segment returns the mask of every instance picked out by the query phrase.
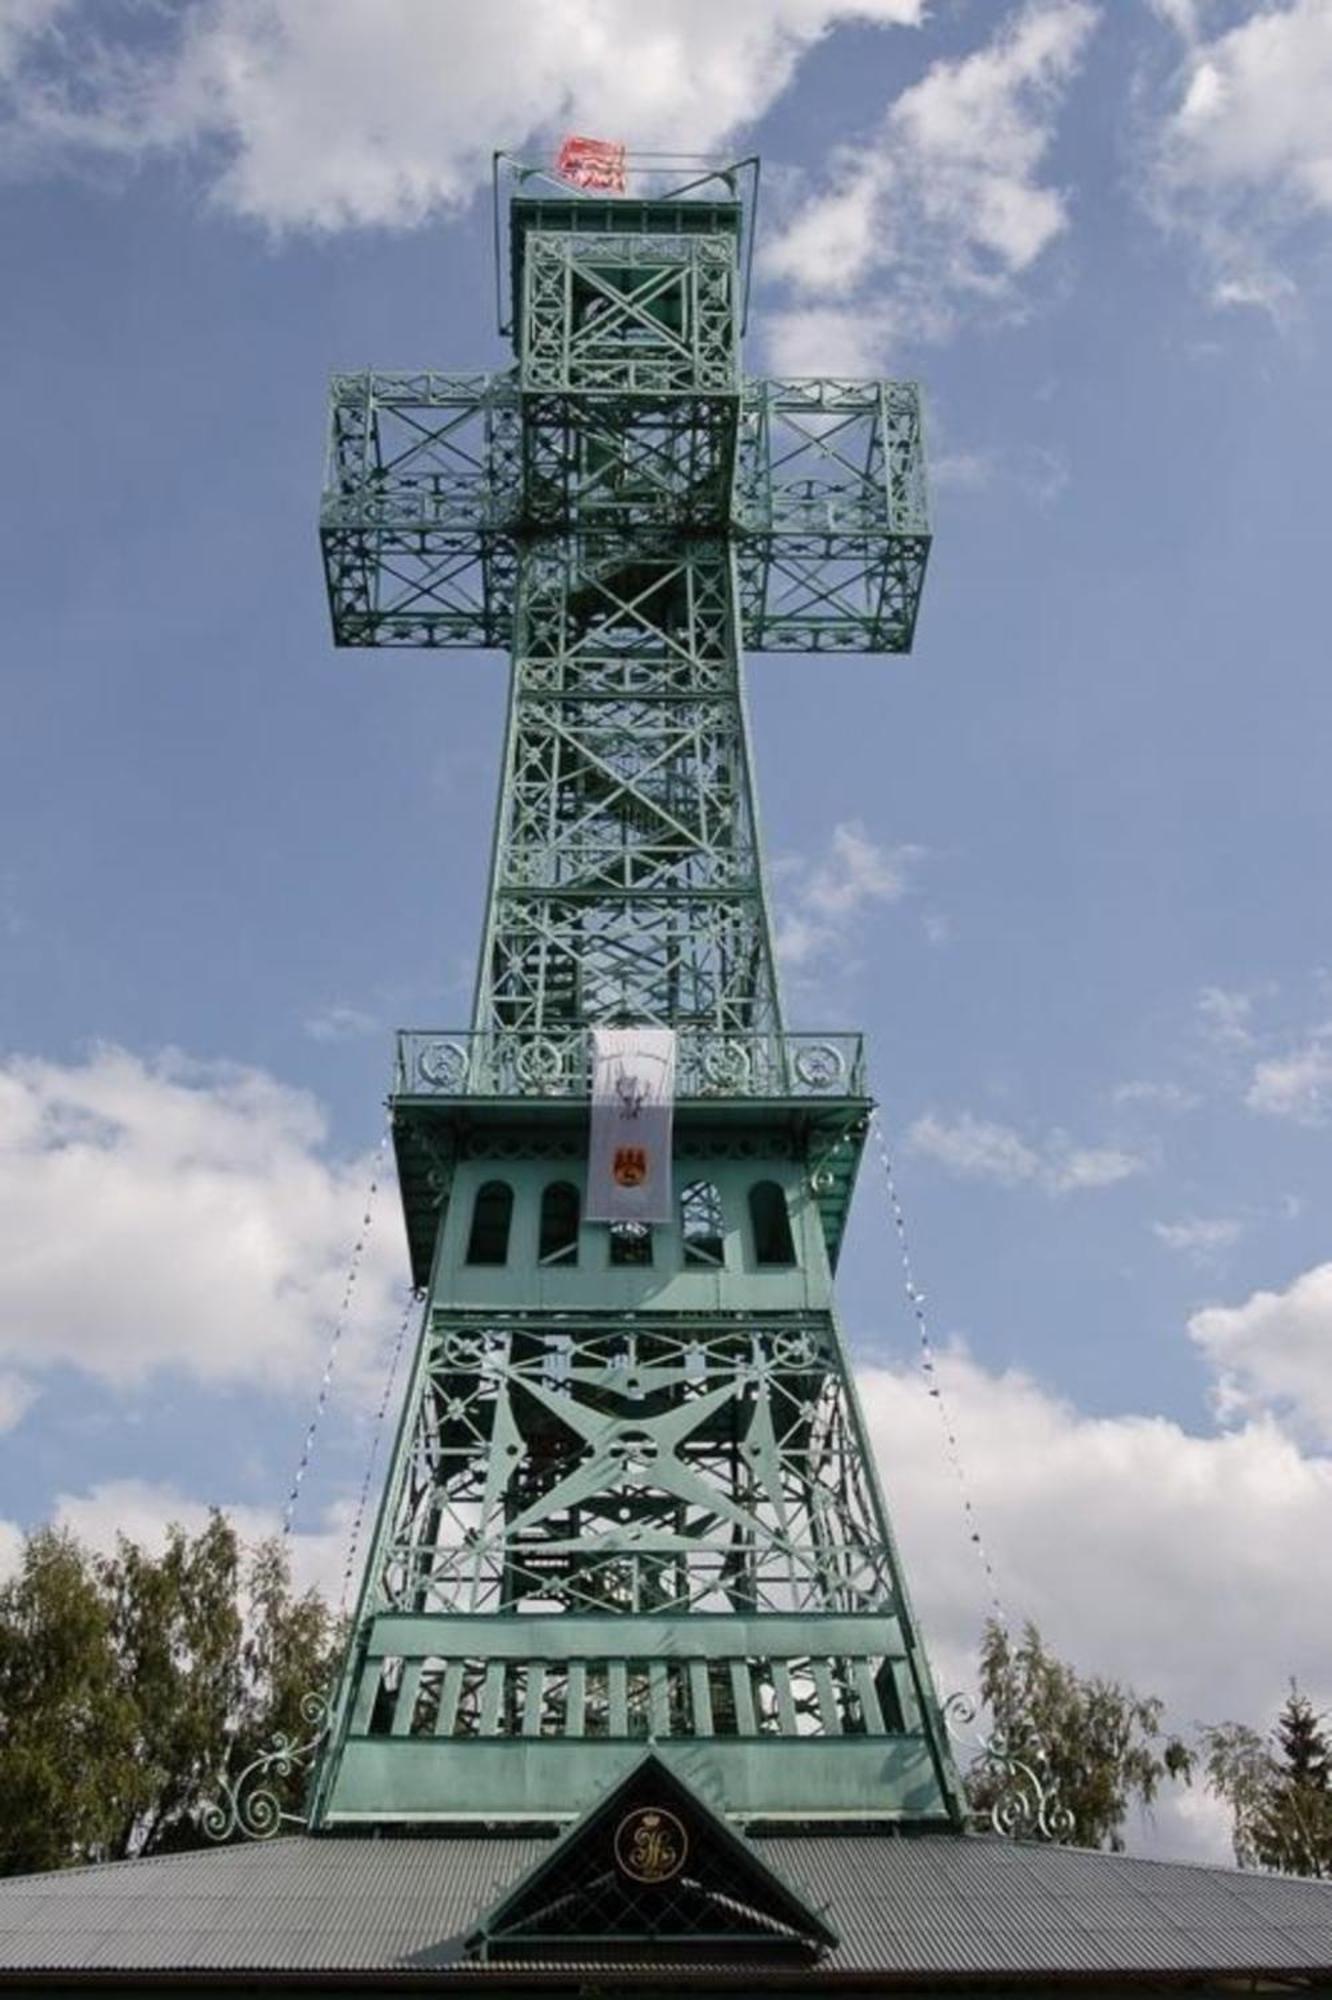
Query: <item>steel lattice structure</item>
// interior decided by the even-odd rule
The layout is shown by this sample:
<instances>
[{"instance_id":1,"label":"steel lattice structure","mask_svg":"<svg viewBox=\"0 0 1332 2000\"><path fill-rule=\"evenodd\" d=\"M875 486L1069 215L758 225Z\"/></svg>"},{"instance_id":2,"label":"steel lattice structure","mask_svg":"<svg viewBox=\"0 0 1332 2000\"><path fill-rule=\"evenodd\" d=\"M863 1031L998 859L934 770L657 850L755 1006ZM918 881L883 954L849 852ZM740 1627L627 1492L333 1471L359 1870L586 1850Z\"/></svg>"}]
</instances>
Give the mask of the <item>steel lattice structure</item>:
<instances>
[{"instance_id":1,"label":"steel lattice structure","mask_svg":"<svg viewBox=\"0 0 1332 2000\"><path fill-rule=\"evenodd\" d=\"M322 540L335 635L341 645L507 646L511 691L486 923L471 1031L400 1036L393 1122L416 1281L426 1293L422 1332L316 1800L316 1824L569 1819L627 1770L645 1742L736 1818L957 1821L958 1793L834 1314L831 1279L869 1111L858 1036L789 1036L783 1028L753 797L741 649L903 651L910 643L928 548L918 398L910 384L744 380L739 366L747 221L743 169L725 169L638 197L579 197L523 171L509 207L515 367L505 374L336 377ZM635 1234L579 1220L587 1114L587 1027L601 1021L666 1024L679 1036L675 1224Z\"/></svg>"}]
</instances>

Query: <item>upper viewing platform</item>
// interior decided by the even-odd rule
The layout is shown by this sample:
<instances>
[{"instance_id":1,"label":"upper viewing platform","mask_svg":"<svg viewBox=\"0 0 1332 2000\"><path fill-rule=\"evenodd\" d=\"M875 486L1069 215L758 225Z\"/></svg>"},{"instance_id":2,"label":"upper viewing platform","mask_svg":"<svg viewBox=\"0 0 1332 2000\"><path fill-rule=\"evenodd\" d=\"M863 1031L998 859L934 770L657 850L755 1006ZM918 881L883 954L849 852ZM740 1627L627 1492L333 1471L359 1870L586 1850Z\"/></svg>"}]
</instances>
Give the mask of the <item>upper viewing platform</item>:
<instances>
[{"instance_id":1,"label":"upper viewing platform","mask_svg":"<svg viewBox=\"0 0 1332 2000\"><path fill-rule=\"evenodd\" d=\"M603 185L577 187L550 162L529 162L500 151L493 161L493 223L498 326L501 335L518 339L520 330L514 302L521 300L528 239L533 229L590 237L598 235L671 237L719 236L731 238L737 275L737 333L745 332L758 205L760 164L756 155L736 161L725 156L631 152L609 147L611 166L600 165L592 177Z\"/></svg>"},{"instance_id":2,"label":"upper viewing platform","mask_svg":"<svg viewBox=\"0 0 1332 2000\"><path fill-rule=\"evenodd\" d=\"M512 1136L517 1119L525 1130L564 1133L565 1158L584 1152L591 1082L589 1035L585 1027L539 1030L416 1030L399 1032L390 1101L401 1194L415 1282L427 1281L439 1222L441 1175L459 1147L483 1145L486 1133ZM871 1109L863 1039L857 1032L723 1034L695 1028L681 1031L677 1042L676 1119L686 1149L740 1133L746 1146L762 1135L778 1140L776 1157L804 1157L809 1165L809 1195L818 1213L830 1264L836 1267Z\"/></svg>"},{"instance_id":3,"label":"upper viewing platform","mask_svg":"<svg viewBox=\"0 0 1332 2000\"><path fill-rule=\"evenodd\" d=\"M537 538L578 538L585 553L614 573L662 538L685 535L732 544L737 555L739 640L752 650L906 652L911 645L930 541L919 392L910 382L746 378L740 363L753 257L757 164L626 156L621 191L580 192L550 170L496 158L496 253L498 318L518 357L511 368L485 373L367 371L334 377L321 533L334 635L340 646L511 647L517 550Z\"/></svg>"}]
</instances>

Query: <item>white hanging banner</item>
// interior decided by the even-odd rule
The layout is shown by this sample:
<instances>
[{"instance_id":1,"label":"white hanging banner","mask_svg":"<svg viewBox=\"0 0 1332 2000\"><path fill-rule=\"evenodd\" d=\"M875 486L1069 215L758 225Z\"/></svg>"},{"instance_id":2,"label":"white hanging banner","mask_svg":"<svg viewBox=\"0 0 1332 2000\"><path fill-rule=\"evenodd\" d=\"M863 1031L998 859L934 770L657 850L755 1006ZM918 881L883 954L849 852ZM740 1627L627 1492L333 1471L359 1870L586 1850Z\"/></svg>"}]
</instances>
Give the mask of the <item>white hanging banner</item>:
<instances>
[{"instance_id":1,"label":"white hanging banner","mask_svg":"<svg viewBox=\"0 0 1332 2000\"><path fill-rule=\"evenodd\" d=\"M625 1028L592 1028L592 1082L590 1144L586 1218L595 1221L669 1222L671 1218L671 1157L677 1038L673 1030L641 1026Z\"/></svg>"}]
</instances>

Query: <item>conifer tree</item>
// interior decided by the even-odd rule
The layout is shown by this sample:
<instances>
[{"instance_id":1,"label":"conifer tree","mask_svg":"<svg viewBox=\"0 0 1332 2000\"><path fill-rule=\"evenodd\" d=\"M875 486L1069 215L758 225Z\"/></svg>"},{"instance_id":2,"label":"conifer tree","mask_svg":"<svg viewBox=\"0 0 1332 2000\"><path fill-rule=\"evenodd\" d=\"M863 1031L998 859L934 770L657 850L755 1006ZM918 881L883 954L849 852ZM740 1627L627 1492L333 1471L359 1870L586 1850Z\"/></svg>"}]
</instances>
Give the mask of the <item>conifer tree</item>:
<instances>
[{"instance_id":1,"label":"conifer tree","mask_svg":"<svg viewBox=\"0 0 1332 2000\"><path fill-rule=\"evenodd\" d=\"M1233 1847L1238 1864L1311 1877L1332 1878L1332 1747L1325 1719L1293 1681L1272 1733L1266 1739L1245 1724L1228 1723L1206 1727L1202 1734L1208 1784L1231 1808Z\"/></svg>"}]
</instances>

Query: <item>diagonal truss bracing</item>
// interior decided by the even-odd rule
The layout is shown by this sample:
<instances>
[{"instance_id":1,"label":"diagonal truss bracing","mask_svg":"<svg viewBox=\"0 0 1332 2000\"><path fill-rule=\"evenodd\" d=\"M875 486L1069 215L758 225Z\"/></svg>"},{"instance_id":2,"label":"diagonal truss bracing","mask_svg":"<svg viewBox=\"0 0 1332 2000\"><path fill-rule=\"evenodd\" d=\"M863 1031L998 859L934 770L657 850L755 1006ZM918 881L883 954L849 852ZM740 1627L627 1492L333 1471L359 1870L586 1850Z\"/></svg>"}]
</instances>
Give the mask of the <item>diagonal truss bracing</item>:
<instances>
[{"instance_id":1,"label":"diagonal truss bracing","mask_svg":"<svg viewBox=\"0 0 1332 2000\"><path fill-rule=\"evenodd\" d=\"M619 1017L742 1033L778 1028L778 1004L754 827L748 749L740 696L730 551L719 542L661 546L592 535L560 538L523 555L507 755L476 1027L547 1032L572 1022Z\"/></svg>"},{"instance_id":2,"label":"diagonal truss bracing","mask_svg":"<svg viewBox=\"0 0 1332 2000\"><path fill-rule=\"evenodd\" d=\"M410 1442L400 1467L392 1536L382 1551L379 1607L441 1612L890 1612L895 1606L891 1552L879 1520L847 1397L841 1346L826 1316L779 1314L742 1325L675 1316L572 1315L555 1335L537 1316L460 1314L441 1310L433 1318Z\"/></svg>"}]
</instances>

